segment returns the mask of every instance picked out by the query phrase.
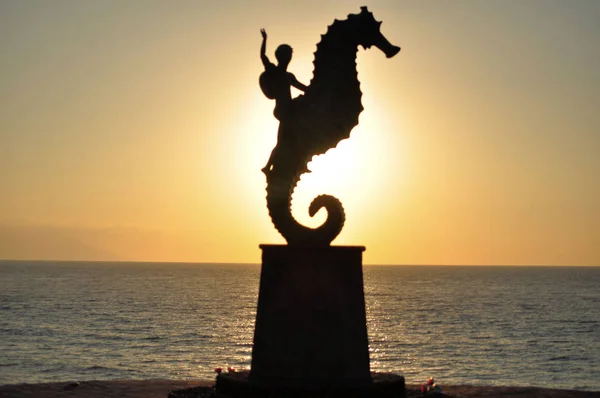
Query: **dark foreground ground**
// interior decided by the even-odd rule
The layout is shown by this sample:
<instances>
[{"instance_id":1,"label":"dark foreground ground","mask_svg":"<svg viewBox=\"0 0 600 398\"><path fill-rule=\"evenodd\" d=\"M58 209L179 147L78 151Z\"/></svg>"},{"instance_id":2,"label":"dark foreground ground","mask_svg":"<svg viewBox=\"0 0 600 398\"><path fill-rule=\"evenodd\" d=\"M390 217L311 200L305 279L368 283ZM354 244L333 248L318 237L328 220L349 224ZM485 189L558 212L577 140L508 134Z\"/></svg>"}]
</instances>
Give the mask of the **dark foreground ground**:
<instances>
[{"instance_id":1,"label":"dark foreground ground","mask_svg":"<svg viewBox=\"0 0 600 398\"><path fill-rule=\"evenodd\" d=\"M58 383L0 385L0 398L20 398L24 397L49 398L145 398L166 398L171 391L181 389L202 386L206 387L207 396L212 396L210 388L214 382L202 381L153 380L133 381L88 381L77 383L62 382ZM492 387L470 386L442 386L447 396L457 398L461 397L470 398L475 397L498 398L600 398L600 392L592 392L521 387ZM407 385L408 397L418 397L422 396L418 385Z\"/></svg>"}]
</instances>

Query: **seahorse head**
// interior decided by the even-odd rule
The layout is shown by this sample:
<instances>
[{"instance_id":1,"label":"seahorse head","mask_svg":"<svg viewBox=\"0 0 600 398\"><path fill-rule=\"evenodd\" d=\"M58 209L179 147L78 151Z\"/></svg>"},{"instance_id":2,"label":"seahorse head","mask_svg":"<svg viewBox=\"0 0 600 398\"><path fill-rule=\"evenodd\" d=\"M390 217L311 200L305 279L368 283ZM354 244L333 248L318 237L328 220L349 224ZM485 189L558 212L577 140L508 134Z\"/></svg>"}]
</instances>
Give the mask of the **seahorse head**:
<instances>
[{"instance_id":1,"label":"seahorse head","mask_svg":"<svg viewBox=\"0 0 600 398\"><path fill-rule=\"evenodd\" d=\"M388 59L394 56L400 51L400 47L391 44L383 35L380 30L382 22L376 21L372 13L368 11L367 6L362 6L360 14L354 14L349 16L349 20L352 24L351 33L356 43L366 49L374 46L381 50L385 54Z\"/></svg>"}]
</instances>

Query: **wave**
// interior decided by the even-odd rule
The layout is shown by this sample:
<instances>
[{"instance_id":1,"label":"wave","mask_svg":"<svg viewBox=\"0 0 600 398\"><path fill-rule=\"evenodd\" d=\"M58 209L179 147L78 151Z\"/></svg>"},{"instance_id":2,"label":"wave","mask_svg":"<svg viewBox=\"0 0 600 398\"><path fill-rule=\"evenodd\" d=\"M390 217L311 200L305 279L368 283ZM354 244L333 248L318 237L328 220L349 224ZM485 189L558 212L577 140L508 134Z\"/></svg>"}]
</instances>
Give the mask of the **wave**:
<instances>
[{"instance_id":1,"label":"wave","mask_svg":"<svg viewBox=\"0 0 600 398\"><path fill-rule=\"evenodd\" d=\"M84 371L88 371L105 370L117 370L115 369L109 368L97 365L94 365L86 368L84 368Z\"/></svg>"}]
</instances>

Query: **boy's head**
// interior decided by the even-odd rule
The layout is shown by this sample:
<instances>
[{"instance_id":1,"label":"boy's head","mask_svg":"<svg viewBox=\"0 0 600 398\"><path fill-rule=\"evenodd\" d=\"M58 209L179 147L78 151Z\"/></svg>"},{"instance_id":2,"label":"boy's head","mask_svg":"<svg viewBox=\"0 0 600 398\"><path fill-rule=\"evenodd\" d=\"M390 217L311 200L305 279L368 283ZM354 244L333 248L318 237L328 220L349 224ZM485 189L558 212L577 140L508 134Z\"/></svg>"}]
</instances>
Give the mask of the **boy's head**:
<instances>
[{"instance_id":1,"label":"boy's head","mask_svg":"<svg viewBox=\"0 0 600 398\"><path fill-rule=\"evenodd\" d=\"M279 64L281 64L288 65L291 60L293 51L291 47L292 46L290 46L286 44L282 44L276 49L275 54L277 60Z\"/></svg>"}]
</instances>

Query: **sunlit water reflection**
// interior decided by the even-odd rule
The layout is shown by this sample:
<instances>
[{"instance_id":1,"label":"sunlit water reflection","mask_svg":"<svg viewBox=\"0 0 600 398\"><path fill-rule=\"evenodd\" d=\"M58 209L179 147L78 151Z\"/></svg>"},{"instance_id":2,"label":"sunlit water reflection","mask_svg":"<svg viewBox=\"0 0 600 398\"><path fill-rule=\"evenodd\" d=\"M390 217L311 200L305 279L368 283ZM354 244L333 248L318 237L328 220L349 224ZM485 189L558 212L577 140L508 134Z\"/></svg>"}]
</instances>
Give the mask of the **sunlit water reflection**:
<instances>
[{"instance_id":1,"label":"sunlit water reflection","mask_svg":"<svg viewBox=\"0 0 600 398\"><path fill-rule=\"evenodd\" d=\"M215 366L249 368L260 268L254 265L218 265L118 263L26 263L0 262L0 384L100 379L213 378ZM372 370L403 373L409 382L418 383L433 375L443 384L527 385L600 391L600 268L472 267L365 267L364 274Z\"/></svg>"}]
</instances>

